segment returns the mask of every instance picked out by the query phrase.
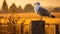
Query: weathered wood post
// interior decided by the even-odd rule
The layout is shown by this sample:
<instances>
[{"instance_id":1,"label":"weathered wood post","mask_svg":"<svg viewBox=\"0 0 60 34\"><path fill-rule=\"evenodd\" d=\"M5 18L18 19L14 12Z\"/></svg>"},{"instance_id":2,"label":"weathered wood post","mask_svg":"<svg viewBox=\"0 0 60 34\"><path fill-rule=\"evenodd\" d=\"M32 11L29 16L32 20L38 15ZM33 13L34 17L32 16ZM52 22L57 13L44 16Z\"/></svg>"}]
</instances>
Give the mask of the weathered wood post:
<instances>
[{"instance_id":1,"label":"weathered wood post","mask_svg":"<svg viewBox=\"0 0 60 34\"><path fill-rule=\"evenodd\" d=\"M16 26L14 20L13 23L13 34L16 34Z\"/></svg>"},{"instance_id":2,"label":"weathered wood post","mask_svg":"<svg viewBox=\"0 0 60 34\"><path fill-rule=\"evenodd\" d=\"M24 24L25 23L21 23L21 34L23 34Z\"/></svg>"},{"instance_id":3,"label":"weathered wood post","mask_svg":"<svg viewBox=\"0 0 60 34\"><path fill-rule=\"evenodd\" d=\"M56 24L55 27L55 31L56 29L55 33L58 34L59 34L59 24Z\"/></svg>"},{"instance_id":4,"label":"weathered wood post","mask_svg":"<svg viewBox=\"0 0 60 34\"><path fill-rule=\"evenodd\" d=\"M0 29L1 31L2 29L2 23L0 21ZM0 34L2 34L2 32L0 31Z\"/></svg>"},{"instance_id":5,"label":"weathered wood post","mask_svg":"<svg viewBox=\"0 0 60 34\"><path fill-rule=\"evenodd\" d=\"M45 21L39 20L37 21L32 21L31 24L31 29L32 31L31 30L32 34L45 34Z\"/></svg>"}]
</instances>

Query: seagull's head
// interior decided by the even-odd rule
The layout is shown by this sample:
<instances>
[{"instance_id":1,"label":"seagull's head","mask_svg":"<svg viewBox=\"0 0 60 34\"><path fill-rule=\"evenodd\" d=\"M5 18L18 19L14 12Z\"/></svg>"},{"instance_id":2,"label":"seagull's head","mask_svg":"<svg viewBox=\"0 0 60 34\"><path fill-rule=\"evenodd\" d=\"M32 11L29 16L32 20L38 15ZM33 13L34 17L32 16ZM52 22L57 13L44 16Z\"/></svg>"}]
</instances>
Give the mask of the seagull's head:
<instances>
[{"instance_id":1,"label":"seagull's head","mask_svg":"<svg viewBox=\"0 0 60 34\"><path fill-rule=\"evenodd\" d=\"M34 5L41 5L39 4L41 3L38 2L34 3Z\"/></svg>"}]
</instances>

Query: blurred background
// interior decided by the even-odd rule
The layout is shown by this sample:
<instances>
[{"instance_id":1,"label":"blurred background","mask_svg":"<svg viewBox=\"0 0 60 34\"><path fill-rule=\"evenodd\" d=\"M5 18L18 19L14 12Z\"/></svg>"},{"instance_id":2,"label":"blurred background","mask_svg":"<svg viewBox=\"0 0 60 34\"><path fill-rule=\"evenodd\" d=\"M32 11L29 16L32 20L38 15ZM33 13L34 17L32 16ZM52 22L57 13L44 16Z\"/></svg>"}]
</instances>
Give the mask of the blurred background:
<instances>
[{"instance_id":1,"label":"blurred background","mask_svg":"<svg viewBox=\"0 0 60 34\"><path fill-rule=\"evenodd\" d=\"M41 16L40 16L34 12L34 4L35 2L39 1L41 5L43 8L47 9L50 12L57 17L56 18L45 17L45 16L43 16L43 19L45 21L45 23L48 23L48 24L60 24L60 0L0 0L0 25L2 25L0 27L1 32L0 33L5 32L3 33L4 34L6 33L7 34L8 33L9 34L10 33L10 34L23 34L24 33L24 34L31 34L30 29L31 27L30 27L31 21L36 21L36 20L40 20L40 18ZM48 26L48 30L46 31L48 34L55 34L55 25L50 25L50 27L48 25L46 26L46 30ZM21 33L21 23L23 23L23 32ZM26 33L27 31L28 33ZM51 26L53 26L51 27ZM49 28L51 28L49 29ZM50 30L50 29L52 29ZM10 31L10 30L12 30ZM15 30L17 30L15 31ZM11 33L12 32L12 33Z\"/></svg>"}]
</instances>

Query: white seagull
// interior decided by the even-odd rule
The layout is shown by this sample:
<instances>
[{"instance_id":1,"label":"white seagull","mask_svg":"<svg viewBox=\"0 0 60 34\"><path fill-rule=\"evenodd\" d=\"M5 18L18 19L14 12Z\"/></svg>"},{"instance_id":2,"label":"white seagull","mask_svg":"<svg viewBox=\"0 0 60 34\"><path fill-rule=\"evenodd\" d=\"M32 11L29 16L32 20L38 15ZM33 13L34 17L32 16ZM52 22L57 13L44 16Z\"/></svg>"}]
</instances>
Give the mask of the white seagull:
<instances>
[{"instance_id":1,"label":"white seagull","mask_svg":"<svg viewBox=\"0 0 60 34\"><path fill-rule=\"evenodd\" d=\"M44 9L46 8L41 7L39 2L37 2L33 4L36 6L34 8L36 13L40 15L41 15L41 19L42 21L42 16L46 16L54 18L56 17L49 12L47 11L49 10Z\"/></svg>"}]
</instances>

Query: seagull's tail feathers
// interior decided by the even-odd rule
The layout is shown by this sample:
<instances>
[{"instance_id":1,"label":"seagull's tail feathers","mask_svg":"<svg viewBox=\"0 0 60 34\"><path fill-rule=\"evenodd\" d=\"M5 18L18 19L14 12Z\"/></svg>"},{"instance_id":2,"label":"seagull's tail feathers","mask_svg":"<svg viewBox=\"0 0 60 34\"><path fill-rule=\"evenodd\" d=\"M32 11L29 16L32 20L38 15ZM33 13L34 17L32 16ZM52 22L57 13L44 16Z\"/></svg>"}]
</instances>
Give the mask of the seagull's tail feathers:
<instances>
[{"instance_id":1,"label":"seagull's tail feathers","mask_svg":"<svg viewBox=\"0 0 60 34\"><path fill-rule=\"evenodd\" d=\"M53 15L50 16L53 18L55 18L55 16Z\"/></svg>"}]
</instances>

